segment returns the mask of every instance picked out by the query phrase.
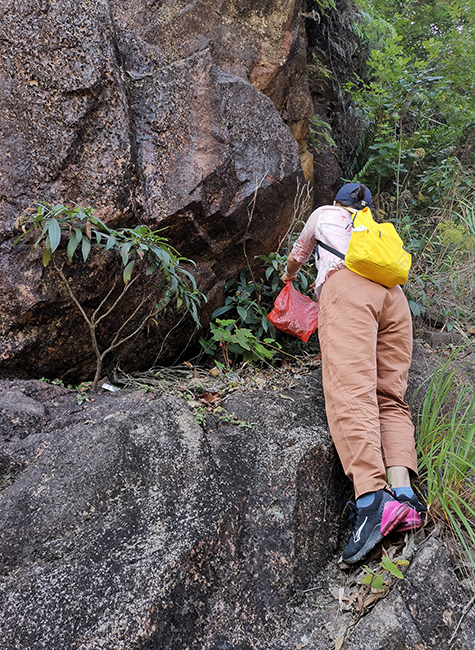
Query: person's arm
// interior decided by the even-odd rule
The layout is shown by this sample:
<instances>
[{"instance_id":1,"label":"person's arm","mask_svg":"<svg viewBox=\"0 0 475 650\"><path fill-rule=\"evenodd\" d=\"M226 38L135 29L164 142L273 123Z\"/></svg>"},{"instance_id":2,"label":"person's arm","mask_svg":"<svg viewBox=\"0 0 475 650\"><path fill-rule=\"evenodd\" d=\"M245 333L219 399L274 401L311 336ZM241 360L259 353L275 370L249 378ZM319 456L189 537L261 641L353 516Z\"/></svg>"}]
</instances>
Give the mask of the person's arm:
<instances>
[{"instance_id":1,"label":"person's arm","mask_svg":"<svg viewBox=\"0 0 475 650\"><path fill-rule=\"evenodd\" d=\"M281 277L281 281L285 283L295 277L302 264L309 260L314 250L316 244L315 233L316 224L321 210L317 209L311 214L297 240L294 244L287 260L286 270Z\"/></svg>"},{"instance_id":2,"label":"person's arm","mask_svg":"<svg viewBox=\"0 0 475 650\"><path fill-rule=\"evenodd\" d=\"M296 260L290 252L287 261L286 269L281 278L282 282L286 283L288 281L294 279L299 269L300 269L301 263Z\"/></svg>"}]
</instances>

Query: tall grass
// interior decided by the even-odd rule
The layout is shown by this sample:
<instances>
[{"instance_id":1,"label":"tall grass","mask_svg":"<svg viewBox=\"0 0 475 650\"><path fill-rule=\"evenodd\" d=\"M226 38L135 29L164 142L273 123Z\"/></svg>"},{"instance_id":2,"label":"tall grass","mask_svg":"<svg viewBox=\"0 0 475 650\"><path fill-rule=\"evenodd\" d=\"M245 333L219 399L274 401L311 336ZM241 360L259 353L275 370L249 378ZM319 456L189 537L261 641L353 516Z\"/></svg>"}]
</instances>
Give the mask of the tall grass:
<instances>
[{"instance_id":1,"label":"tall grass","mask_svg":"<svg viewBox=\"0 0 475 650\"><path fill-rule=\"evenodd\" d=\"M426 393L419 408L417 426L417 444L420 468L420 489L428 504L429 516L435 521L443 520L465 549L471 564L475 569L475 396L473 387L460 379L457 369L452 369L455 353L439 366L431 379Z\"/></svg>"}]
</instances>

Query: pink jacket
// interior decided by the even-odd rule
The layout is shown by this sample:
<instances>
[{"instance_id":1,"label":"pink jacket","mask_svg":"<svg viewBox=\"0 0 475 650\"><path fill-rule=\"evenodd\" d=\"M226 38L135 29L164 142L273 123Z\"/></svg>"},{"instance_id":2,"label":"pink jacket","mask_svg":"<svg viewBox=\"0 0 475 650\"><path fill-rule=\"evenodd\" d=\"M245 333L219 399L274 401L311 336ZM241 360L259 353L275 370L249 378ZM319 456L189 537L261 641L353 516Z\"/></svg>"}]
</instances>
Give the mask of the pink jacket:
<instances>
[{"instance_id":1,"label":"pink jacket","mask_svg":"<svg viewBox=\"0 0 475 650\"><path fill-rule=\"evenodd\" d=\"M322 206L313 212L308 219L299 237L292 248L292 256L300 263L307 262L314 250L318 239L342 253L346 254L351 235L352 212L342 207L336 206ZM315 255L315 262L317 270L317 276L315 284L315 293L318 300L321 289L331 270L344 268L345 264L343 260L319 246L317 255Z\"/></svg>"}]
</instances>

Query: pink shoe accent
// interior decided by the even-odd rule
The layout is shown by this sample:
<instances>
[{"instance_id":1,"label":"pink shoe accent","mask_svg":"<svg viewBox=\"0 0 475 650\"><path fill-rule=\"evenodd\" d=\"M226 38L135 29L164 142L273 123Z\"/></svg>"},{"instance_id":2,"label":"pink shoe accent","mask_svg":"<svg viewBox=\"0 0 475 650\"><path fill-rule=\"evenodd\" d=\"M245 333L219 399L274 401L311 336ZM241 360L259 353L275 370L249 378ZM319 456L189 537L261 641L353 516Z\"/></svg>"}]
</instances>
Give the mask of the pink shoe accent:
<instances>
[{"instance_id":1,"label":"pink shoe accent","mask_svg":"<svg viewBox=\"0 0 475 650\"><path fill-rule=\"evenodd\" d=\"M410 507L409 511L396 527L397 532L402 532L410 530L415 530L422 525L422 520L419 514L415 509Z\"/></svg>"},{"instance_id":2,"label":"pink shoe accent","mask_svg":"<svg viewBox=\"0 0 475 650\"><path fill-rule=\"evenodd\" d=\"M407 503L402 503L395 500L393 501L388 501L384 506L380 531L383 536L385 536L391 532L405 517L411 509Z\"/></svg>"}]
</instances>

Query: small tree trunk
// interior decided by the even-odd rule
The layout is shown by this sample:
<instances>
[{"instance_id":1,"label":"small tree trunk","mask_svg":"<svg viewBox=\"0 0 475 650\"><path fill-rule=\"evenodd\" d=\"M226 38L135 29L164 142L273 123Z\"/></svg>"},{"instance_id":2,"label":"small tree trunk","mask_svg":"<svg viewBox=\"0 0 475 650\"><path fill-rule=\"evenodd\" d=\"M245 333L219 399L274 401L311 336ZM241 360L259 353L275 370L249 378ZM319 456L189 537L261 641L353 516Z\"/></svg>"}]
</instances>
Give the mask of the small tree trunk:
<instances>
[{"instance_id":1,"label":"small tree trunk","mask_svg":"<svg viewBox=\"0 0 475 650\"><path fill-rule=\"evenodd\" d=\"M102 370L102 357L98 356L97 360L95 376L94 377L92 388L92 392L97 392L98 384L101 376Z\"/></svg>"},{"instance_id":2,"label":"small tree trunk","mask_svg":"<svg viewBox=\"0 0 475 650\"><path fill-rule=\"evenodd\" d=\"M100 351L97 342L96 336L95 323L91 321L90 326L90 330L92 346L96 355L96 370L93 382L92 388L92 392L97 392L98 384L101 376L102 370L102 364L104 355L100 353Z\"/></svg>"}]
</instances>

